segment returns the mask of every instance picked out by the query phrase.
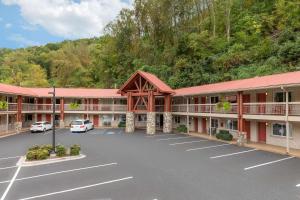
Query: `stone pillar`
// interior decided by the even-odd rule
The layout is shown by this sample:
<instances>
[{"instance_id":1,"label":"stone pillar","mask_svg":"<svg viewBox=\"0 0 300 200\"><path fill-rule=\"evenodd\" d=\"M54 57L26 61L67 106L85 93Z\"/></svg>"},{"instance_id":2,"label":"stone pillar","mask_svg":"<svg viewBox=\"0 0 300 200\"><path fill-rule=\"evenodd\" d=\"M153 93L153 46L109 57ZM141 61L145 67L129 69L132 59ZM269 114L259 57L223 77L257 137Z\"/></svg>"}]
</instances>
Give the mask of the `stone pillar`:
<instances>
[{"instance_id":1,"label":"stone pillar","mask_svg":"<svg viewBox=\"0 0 300 200\"><path fill-rule=\"evenodd\" d=\"M155 124L156 114L155 112L147 112L147 134L155 134L156 128Z\"/></svg>"},{"instance_id":2,"label":"stone pillar","mask_svg":"<svg viewBox=\"0 0 300 200\"><path fill-rule=\"evenodd\" d=\"M125 132L129 133L133 133L135 129L134 120L135 120L135 116L133 112L127 112L126 115L126 127Z\"/></svg>"},{"instance_id":3,"label":"stone pillar","mask_svg":"<svg viewBox=\"0 0 300 200\"><path fill-rule=\"evenodd\" d=\"M172 131L172 113L170 112L164 112L163 115L163 132L166 133L171 133Z\"/></svg>"}]
</instances>

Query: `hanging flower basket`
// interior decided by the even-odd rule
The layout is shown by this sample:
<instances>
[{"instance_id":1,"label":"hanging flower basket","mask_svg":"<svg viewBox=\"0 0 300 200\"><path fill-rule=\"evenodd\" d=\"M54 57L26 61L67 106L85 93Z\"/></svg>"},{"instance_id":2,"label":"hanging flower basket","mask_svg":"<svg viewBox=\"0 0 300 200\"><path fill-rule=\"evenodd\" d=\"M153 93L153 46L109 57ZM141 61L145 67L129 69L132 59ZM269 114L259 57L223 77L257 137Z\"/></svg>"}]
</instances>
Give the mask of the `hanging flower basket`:
<instances>
[{"instance_id":1,"label":"hanging flower basket","mask_svg":"<svg viewBox=\"0 0 300 200\"><path fill-rule=\"evenodd\" d=\"M70 109L71 109L75 110L79 108L80 106L80 104L76 103L72 103L69 105Z\"/></svg>"},{"instance_id":2,"label":"hanging flower basket","mask_svg":"<svg viewBox=\"0 0 300 200\"><path fill-rule=\"evenodd\" d=\"M3 110L7 110L8 107L8 103L5 101L0 101L0 109Z\"/></svg>"}]
</instances>

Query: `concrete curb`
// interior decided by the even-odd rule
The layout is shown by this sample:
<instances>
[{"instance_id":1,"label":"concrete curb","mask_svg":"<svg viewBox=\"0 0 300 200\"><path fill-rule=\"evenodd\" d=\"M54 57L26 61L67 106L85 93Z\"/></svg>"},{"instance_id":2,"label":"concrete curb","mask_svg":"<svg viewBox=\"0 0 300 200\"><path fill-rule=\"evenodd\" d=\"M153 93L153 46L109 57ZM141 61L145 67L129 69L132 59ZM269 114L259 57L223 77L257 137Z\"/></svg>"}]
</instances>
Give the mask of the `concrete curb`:
<instances>
[{"instance_id":1,"label":"concrete curb","mask_svg":"<svg viewBox=\"0 0 300 200\"><path fill-rule=\"evenodd\" d=\"M86 155L82 154L81 154L77 156L69 156L58 158L52 158L44 160L36 161L26 161L26 156L22 156L19 160L16 165L19 166L25 167L36 166L49 164L61 162L75 160L82 159L86 157Z\"/></svg>"}]
</instances>

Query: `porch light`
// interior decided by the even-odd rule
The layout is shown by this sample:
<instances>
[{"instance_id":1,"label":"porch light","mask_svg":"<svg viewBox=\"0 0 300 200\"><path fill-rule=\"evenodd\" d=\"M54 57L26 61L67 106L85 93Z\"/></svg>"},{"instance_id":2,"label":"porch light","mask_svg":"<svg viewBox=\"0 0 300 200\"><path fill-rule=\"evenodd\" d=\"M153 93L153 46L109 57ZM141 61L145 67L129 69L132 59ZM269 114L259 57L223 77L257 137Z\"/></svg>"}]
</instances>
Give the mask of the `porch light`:
<instances>
[{"instance_id":1,"label":"porch light","mask_svg":"<svg viewBox=\"0 0 300 200\"><path fill-rule=\"evenodd\" d=\"M269 125L267 121L265 124L267 127Z\"/></svg>"},{"instance_id":2,"label":"porch light","mask_svg":"<svg viewBox=\"0 0 300 200\"><path fill-rule=\"evenodd\" d=\"M265 94L267 97L268 93L268 92L266 92Z\"/></svg>"}]
</instances>

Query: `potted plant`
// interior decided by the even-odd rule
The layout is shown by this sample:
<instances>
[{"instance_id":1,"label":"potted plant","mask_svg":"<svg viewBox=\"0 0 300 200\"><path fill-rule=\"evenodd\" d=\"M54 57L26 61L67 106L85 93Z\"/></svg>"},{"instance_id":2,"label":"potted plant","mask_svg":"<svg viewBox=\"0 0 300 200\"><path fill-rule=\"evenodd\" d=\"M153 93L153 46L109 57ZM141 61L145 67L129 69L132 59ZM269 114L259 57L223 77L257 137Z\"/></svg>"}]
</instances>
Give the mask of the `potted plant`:
<instances>
[{"instance_id":1,"label":"potted plant","mask_svg":"<svg viewBox=\"0 0 300 200\"><path fill-rule=\"evenodd\" d=\"M226 112L230 111L232 107L230 102L225 99L226 98L221 98L221 101L219 103L218 102L216 106L218 111L222 111Z\"/></svg>"},{"instance_id":2,"label":"potted plant","mask_svg":"<svg viewBox=\"0 0 300 200\"><path fill-rule=\"evenodd\" d=\"M6 110L8 107L8 103L5 101L0 101L0 109L2 110Z\"/></svg>"},{"instance_id":3,"label":"potted plant","mask_svg":"<svg viewBox=\"0 0 300 200\"><path fill-rule=\"evenodd\" d=\"M80 106L78 103L74 102L70 104L69 107L73 110L75 110L79 108Z\"/></svg>"}]
</instances>

